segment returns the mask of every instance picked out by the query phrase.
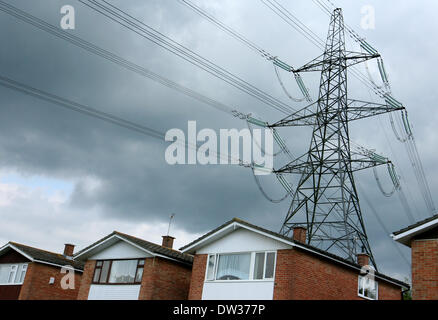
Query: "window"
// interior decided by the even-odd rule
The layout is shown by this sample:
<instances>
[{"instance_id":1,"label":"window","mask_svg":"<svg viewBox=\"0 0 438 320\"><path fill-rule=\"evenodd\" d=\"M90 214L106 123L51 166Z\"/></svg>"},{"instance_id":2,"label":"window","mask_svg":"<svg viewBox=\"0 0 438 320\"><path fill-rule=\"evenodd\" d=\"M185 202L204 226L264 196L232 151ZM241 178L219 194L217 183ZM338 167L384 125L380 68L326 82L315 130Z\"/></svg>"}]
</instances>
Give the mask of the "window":
<instances>
[{"instance_id":1,"label":"window","mask_svg":"<svg viewBox=\"0 0 438 320\"><path fill-rule=\"evenodd\" d=\"M133 283L135 279L137 268L138 260L121 260L119 261L113 261L111 266L111 270L108 282L111 283Z\"/></svg>"},{"instance_id":2,"label":"window","mask_svg":"<svg viewBox=\"0 0 438 320\"><path fill-rule=\"evenodd\" d=\"M207 274L207 280L214 280L215 274L215 265L216 255L209 255L208 259Z\"/></svg>"},{"instance_id":3,"label":"window","mask_svg":"<svg viewBox=\"0 0 438 320\"><path fill-rule=\"evenodd\" d=\"M11 265L10 268L8 279L8 284L13 284L15 280L16 275L17 273L18 265Z\"/></svg>"},{"instance_id":4,"label":"window","mask_svg":"<svg viewBox=\"0 0 438 320\"><path fill-rule=\"evenodd\" d=\"M144 259L133 259L131 260L113 260L97 261L93 277L93 283L106 284L128 284L141 283L143 273L144 265Z\"/></svg>"},{"instance_id":5,"label":"window","mask_svg":"<svg viewBox=\"0 0 438 320\"><path fill-rule=\"evenodd\" d=\"M24 264L20 263L22 264L0 264L0 284L6 285L7 284L15 285L16 284L23 284L27 269L28 264Z\"/></svg>"},{"instance_id":6,"label":"window","mask_svg":"<svg viewBox=\"0 0 438 320\"><path fill-rule=\"evenodd\" d=\"M275 252L263 252L259 253L256 253L255 256L254 270L253 275L253 279L259 280L266 279L272 279L274 275L275 256Z\"/></svg>"},{"instance_id":7,"label":"window","mask_svg":"<svg viewBox=\"0 0 438 320\"><path fill-rule=\"evenodd\" d=\"M25 276L27 269L27 264L23 264L25 265L22 265L21 270L19 276L19 280L17 280L21 283L25 282L24 281Z\"/></svg>"},{"instance_id":8,"label":"window","mask_svg":"<svg viewBox=\"0 0 438 320\"><path fill-rule=\"evenodd\" d=\"M244 254L236 254L218 255L218 265L216 275L216 280L248 280L250 271L251 255L249 252Z\"/></svg>"},{"instance_id":9,"label":"window","mask_svg":"<svg viewBox=\"0 0 438 320\"><path fill-rule=\"evenodd\" d=\"M373 279L369 276L359 276L358 285L358 295L361 297L372 300L377 300L378 298L378 282Z\"/></svg>"},{"instance_id":10,"label":"window","mask_svg":"<svg viewBox=\"0 0 438 320\"><path fill-rule=\"evenodd\" d=\"M206 281L229 280L269 280L274 278L275 261L276 253L274 252L249 252L245 253L221 254L209 254L207 261Z\"/></svg>"}]
</instances>

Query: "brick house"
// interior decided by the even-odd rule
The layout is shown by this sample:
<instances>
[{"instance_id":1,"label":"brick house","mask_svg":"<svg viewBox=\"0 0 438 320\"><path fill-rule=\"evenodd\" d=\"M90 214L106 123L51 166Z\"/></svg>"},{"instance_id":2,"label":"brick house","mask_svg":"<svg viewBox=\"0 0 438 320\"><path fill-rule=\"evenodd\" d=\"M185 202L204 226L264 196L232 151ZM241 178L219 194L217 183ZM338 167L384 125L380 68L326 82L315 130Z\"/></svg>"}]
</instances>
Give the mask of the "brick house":
<instances>
[{"instance_id":1,"label":"brick house","mask_svg":"<svg viewBox=\"0 0 438 320\"><path fill-rule=\"evenodd\" d=\"M80 290L78 296L78 300L182 300L187 299L189 290L193 257L172 249L174 237L163 236L162 246L128 235L115 231L79 252L75 256L75 260L86 262Z\"/></svg>"},{"instance_id":2,"label":"brick house","mask_svg":"<svg viewBox=\"0 0 438 320\"><path fill-rule=\"evenodd\" d=\"M369 257L363 254L358 256L358 263L349 261L306 244L306 229L296 228L292 239L235 218L180 249L184 253L194 254L194 258L189 296L189 300L228 300L232 299L243 300L362 300L401 300L403 289L409 288L407 284L377 272L371 277L367 274Z\"/></svg>"},{"instance_id":3,"label":"brick house","mask_svg":"<svg viewBox=\"0 0 438 320\"><path fill-rule=\"evenodd\" d=\"M13 242L10 242L0 248L0 300L76 300L83 270L83 263L72 260L74 246L69 244L65 245L64 254L50 252Z\"/></svg>"},{"instance_id":4,"label":"brick house","mask_svg":"<svg viewBox=\"0 0 438 320\"><path fill-rule=\"evenodd\" d=\"M438 214L432 217L405 228L392 234L394 240L411 248L412 272L412 298L415 300L438 300Z\"/></svg>"}]
</instances>

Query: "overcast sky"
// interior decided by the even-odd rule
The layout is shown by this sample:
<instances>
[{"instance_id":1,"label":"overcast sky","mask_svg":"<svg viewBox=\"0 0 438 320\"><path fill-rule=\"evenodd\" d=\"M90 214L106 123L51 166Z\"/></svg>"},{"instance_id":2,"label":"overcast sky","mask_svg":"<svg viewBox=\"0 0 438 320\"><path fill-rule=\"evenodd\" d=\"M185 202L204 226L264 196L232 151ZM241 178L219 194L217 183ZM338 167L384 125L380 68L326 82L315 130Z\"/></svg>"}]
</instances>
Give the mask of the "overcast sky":
<instances>
[{"instance_id":1,"label":"overcast sky","mask_svg":"<svg viewBox=\"0 0 438 320\"><path fill-rule=\"evenodd\" d=\"M65 242L73 242L80 249L116 229L158 243L166 232L169 214L177 213L171 230L179 247L234 217L239 217L257 225L276 231L280 228L290 203L289 199L280 204L269 203L258 190L250 170L236 166L170 166L165 162L164 153L169 144L56 106L0 86L0 243L15 241L54 251L61 251ZM199 129L244 128L246 123L120 67L4 13L0 11L0 75L161 131L177 128L187 131L187 121L196 119ZM438 65L434 63L438 46L434 36L438 26L435 13L438 8L436 1L348 1L334 0L344 11L345 22L365 37L383 56L395 97L406 104L433 197L438 191L438 175L436 171L438 137L436 127L438 116L434 109L437 102L436 77ZM283 115L106 18L75 0L16 0L7 2L58 27L61 19L60 8L67 3L75 8L76 28L69 32L207 96L272 122L281 119ZM109 0L137 18L256 86L296 108L305 106L289 101L282 91L271 64L191 11L177 0ZM272 13L260 0L198 0L194 1L269 52L297 67L322 54L310 42ZM369 169L356 175L363 214L370 242L381 271L401 279L409 277L410 268L395 248L389 235L376 219L361 194L370 199L388 230L393 232L410 224L397 196L385 198L378 189L372 173ZM429 216L419 192L403 145L397 141L391 129L389 119L387 115L351 125L352 140L391 158L395 162L416 221ZM310 27L322 38L326 37L329 20L311 0L278 1ZM310 139L310 132L297 127L280 130L290 149L297 154L304 153ZM376 15L376 29L364 30L360 26L363 5L373 5ZM379 100L352 78L349 94L352 98ZM280 198L283 192L272 176L261 178L267 190L274 198ZM304 76L314 98L318 91L319 75ZM298 96L297 86L283 73L284 83ZM383 183L389 190L391 185L384 169L379 169ZM403 255L410 261L410 250L400 246Z\"/></svg>"}]
</instances>

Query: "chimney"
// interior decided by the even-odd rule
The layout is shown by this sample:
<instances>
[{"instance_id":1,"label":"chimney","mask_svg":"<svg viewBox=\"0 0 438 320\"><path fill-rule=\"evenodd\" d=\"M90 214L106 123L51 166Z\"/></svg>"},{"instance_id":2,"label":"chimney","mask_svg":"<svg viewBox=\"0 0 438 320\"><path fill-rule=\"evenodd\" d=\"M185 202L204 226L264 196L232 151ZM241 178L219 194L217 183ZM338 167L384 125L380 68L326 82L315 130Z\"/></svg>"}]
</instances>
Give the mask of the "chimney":
<instances>
[{"instance_id":1,"label":"chimney","mask_svg":"<svg viewBox=\"0 0 438 320\"><path fill-rule=\"evenodd\" d=\"M167 236L169 235L165 236L162 236L163 240L162 241L162 246L167 248L172 249L174 240L175 238L171 236Z\"/></svg>"},{"instance_id":2,"label":"chimney","mask_svg":"<svg viewBox=\"0 0 438 320\"><path fill-rule=\"evenodd\" d=\"M64 256L68 257L72 257L74 252L74 249L75 245L71 244L65 244L64 252Z\"/></svg>"},{"instance_id":3,"label":"chimney","mask_svg":"<svg viewBox=\"0 0 438 320\"><path fill-rule=\"evenodd\" d=\"M365 253L361 253L357 254L357 262L361 267L370 265L369 264L369 255Z\"/></svg>"},{"instance_id":4,"label":"chimney","mask_svg":"<svg viewBox=\"0 0 438 320\"><path fill-rule=\"evenodd\" d=\"M293 230L293 240L298 242L305 243L306 243L306 237L307 229L303 227L295 227Z\"/></svg>"}]
</instances>

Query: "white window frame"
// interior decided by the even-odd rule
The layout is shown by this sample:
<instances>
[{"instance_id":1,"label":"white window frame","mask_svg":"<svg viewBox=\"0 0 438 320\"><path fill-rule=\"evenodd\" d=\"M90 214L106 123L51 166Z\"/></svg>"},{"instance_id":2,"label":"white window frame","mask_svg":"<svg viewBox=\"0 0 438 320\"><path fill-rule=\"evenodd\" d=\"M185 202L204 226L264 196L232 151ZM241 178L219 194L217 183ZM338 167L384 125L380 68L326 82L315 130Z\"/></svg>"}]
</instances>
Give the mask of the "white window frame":
<instances>
[{"instance_id":1,"label":"white window frame","mask_svg":"<svg viewBox=\"0 0 438 320\"><path fill-rule=\"evenodd\" d=\"M270 251L236 252L219 253L213 254L208 254L207 257L205 274L204 278L204 282L210 282L208 283L215 282L221 283L240 282L272 282L275 280L275 276L277 257L277 251ZM219 257L221 255L246 254L251 254L250 260L249 279L243 280L216 280ZM263 279L254 279L254 273L255 261L256 253L265 253L264 265L263 270ZM267 253L274 253L274 263L273 278L265 278L266 271ZM214 267L213 279L208 279L209 261L211 256L214 256Z\"/></svg>"},{"instance_id":2,"label":"white window frame","mask_svg":"<svg viewBox=\"0 0 438 320\"><path fill-rule=\"evenodd\" d=\"M0 286L23 285L25 277L27 272L28 264L29 263L14 263L12 264L7 264L5 265L9 265L9 269L7 277L7 281L4 283L0 283ZM23 281L21 281L20 282L21 276L24 271L24 274ZM12 278L12 282L10 282L10 278L12 273L13 273Z\"/></svg>"},{"instance_id":3,"label":"white window frame","mask_svg":"<svg viewBox=\"0 0 438 320\"><path fill-rule=\"evenodd\" d=\"M17 264L14 264L10 265L10 271L9 269L7 284L11 285L15 284L16 277L18 273L18 269L19 265ZM12 278L11 276L12 274Z\"/></svg>"},{"instance_id":4,"label":"white window frame","mask_svg":"<svg viewBox=\"0 0 438 320\"><path fill-rule=\"evenodd\" d=\"M367 276L368 275L359 275L358 278L358 296L365 299L376 301L374 300L379 300L379 282L374 279L370 277L369 276L370 280L374 281L376 289L376 297L374 298L368 297L363 293L360 292L361 284L361 280L367 278ZM362 286L363 288L365 287L363 286Z\"/></svg>"},{"instance_id":5,"label":"white window frame","mask_svg":"<svg viewBox=\"0 0 438 320\"><path fill-rule=\"evenodd\" d=\"M21 269L19 273L17 275L18 277L19 283L23 284L25 279L28 267L28 264L23 264L22 266L21 264ZM21 282L21 278L23 275L23 279ZM24 272L24 276L23 274Z\"/></svg>"}]
</instances>

